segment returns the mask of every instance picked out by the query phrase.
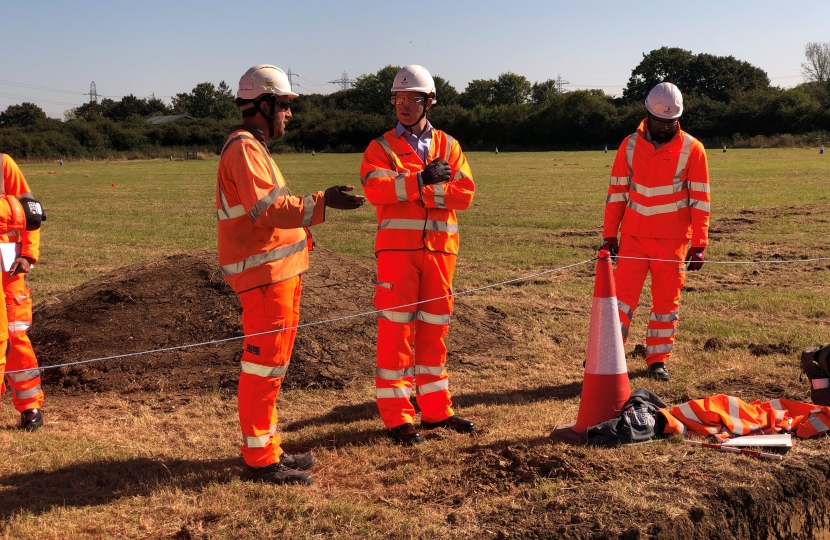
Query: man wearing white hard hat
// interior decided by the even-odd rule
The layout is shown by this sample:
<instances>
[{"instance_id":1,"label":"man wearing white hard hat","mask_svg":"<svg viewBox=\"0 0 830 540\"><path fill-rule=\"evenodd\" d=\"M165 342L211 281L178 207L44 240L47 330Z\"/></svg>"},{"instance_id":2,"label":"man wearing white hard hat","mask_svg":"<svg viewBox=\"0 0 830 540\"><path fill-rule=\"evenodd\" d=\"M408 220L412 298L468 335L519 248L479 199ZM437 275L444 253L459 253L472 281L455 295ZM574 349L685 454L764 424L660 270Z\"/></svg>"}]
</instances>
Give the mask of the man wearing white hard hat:
<instances>
[{"instance_id":1,"label":"man wearing white hard hat","mask_svg":"<svg viewBox=\"0 0 830 540\"><path fill-rule=\"evenodd\" d=\"M698 270L703 266L708 237L710 210L709 176L706 154L702 144L680 128L679 119L683 111L682 94L674 84L666 82L654 86L645 102L647 117L640 124L636 132L625 139L619 148L612 168L605 209L602 248L610 251L612 256L618 255L615 279L622 335L625 341L647 274L652 273L652 303L646 338L646 359L649 377L666 382L670 377L665 364L672 352L679 315L680 292L686 280L685 269Z\"/></svg>"},{"instance_id":2,"label":"man wearing white hard hat","mask_svg":"<svg viewBox=\"0 0 830 540\"><path fill-rule=\"evenodd\" d=\"M249 69L240 79L236 102L243 115L243 124L233 127L222 151L218 167L216 200L219 264L225 280L238 295L242 306L242 325L245 334L238 391L238 409L243 441L241 448L249 479L274 483L312 483L312 476L305 471L316 463L310 454L288 455L283 452L277 426L276 401L292 352L299 316L302 275L308 268L308 251L312 240L307 228L325 221L325 208L353 209L362 205L366 199L346 193L354 186L335 186L303 196L292 196L267 147L268 140L284 136L286 121L292 117L290 99L299 96L292 91L286 74L276 66L261 64Z\"/></svg>"},{"instance_id":3,"label":"man wearing white hard hat","mask_svg":"<svg viewBox=\"0 0 830 540\"><path fill-rule=\"evenodd\" d=\"M425 115L437 100L435 85L430 73L423 66L409 65L399 71L393 82L391 99L399 120L397 126L371 142L364 154L360 172L362 185L368 199L376 207L378 222L375 249L378 265L374 302L379 311L376 377L376 395L379 412L391 438L398 444L409 445L422 442L420 432L414 423L415 412L410 400L414 385L423 429L442 428L469 434L476 428L473 423L454 414L449 390L444 339L448 330L453 301L451 288L459 245L457 211L467 209L473 198L475 187L470 169L458 143L449 135L432 127Z\"/></svg>"}]
</instances>

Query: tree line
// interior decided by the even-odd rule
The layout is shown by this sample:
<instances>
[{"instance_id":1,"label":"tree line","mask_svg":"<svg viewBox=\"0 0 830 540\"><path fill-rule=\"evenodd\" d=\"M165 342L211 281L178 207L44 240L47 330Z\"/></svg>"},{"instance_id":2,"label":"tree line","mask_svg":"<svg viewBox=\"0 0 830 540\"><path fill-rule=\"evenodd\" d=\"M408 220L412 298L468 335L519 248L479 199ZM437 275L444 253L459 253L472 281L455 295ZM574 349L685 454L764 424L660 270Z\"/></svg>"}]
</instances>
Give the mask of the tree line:
<instances>
[{"instance_id":1,"label":"tree line","mask_svg":"<svg viewBox=\"0 0 830 540\"><path fill-rule=\"evenodd\" d=\"M610 96L601 90L560 91L554 79L532 83L524 76L509 72L492 79L473 79L461 93L442 77L434 75L438 102L428 116L434 125L453 134L468 150L531 150L613 148L645 117L643 102L651 87L664 80L678 84L684 95L683 128L709 145L744 144L759 137L783 136L791 143L814 144L830 136L830 44L812 43L805 47L806 62L801 66L808 81L788 90L772 86L765 71L738 59L666 47L648 52L634 69L621 97ZM105 99L66 111L64 121L47 118L43 110L31 103L10 106L0 114L0 149L22 159L53 159L63 157L159 157L179 150L219 152L231 126L241 121L232 90L224 81L216 86L209 82L198 84L191 92L177 94L168 105L157 97L141 98L130 95L117 100ZM357 78L354 87L329 94L304 94L293 101L291 121L285 137L271 142L274 151L362 151L370 140L392 127L397 120L389 99L392 80L400 67L391 65ZM194 119L153 126L147 117L182 113Z\"/></svg>"}]
</instances>

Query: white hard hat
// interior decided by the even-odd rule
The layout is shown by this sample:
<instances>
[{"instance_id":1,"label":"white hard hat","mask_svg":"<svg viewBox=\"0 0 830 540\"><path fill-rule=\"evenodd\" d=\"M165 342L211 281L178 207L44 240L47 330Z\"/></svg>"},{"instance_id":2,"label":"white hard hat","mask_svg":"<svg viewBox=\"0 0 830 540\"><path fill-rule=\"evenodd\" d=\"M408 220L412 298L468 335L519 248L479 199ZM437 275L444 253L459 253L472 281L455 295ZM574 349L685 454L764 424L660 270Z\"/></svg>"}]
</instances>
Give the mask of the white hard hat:
<instances>
[{"instance_id":1,"label":"white hard hat","mask_svg":"<svg viewBox=\"0 0 830 540\"><path fill-rule=\"evenodd\" d=\"M655 86L648 95L645 101L645 105L648 112L657 117L662 119L673 120L679 118L683 111L683 100L682 95L678 87L671 83L664 82Z\"/></svg>"},{"instance_id":2,"label":"white hard hat","mask_svg":"<svg viewBox=\"0 0 830 540\"><path fill-rule=\"evenodd\" d=\"M391 92L406 91L410 91L426 93L433 97L433 104L438 101L435 99L436 91L434 80L428 70L422 66L413 64L403 67L397 74L394 79Z\"/></svg>"},{"instance_id":3,"label":"white hard hat","mask_svg":"<svg viewBox=\"0 0 830 540\"><path fill-rule=\"evenodd\" d=\"M291 86L286 73L276 66L265 64L261 64L251 67L240 79L237 94L237 98L252 100L264 94L272 94L278 96L286 96L290 98L295 98L299 96L297 93L292 92Z\"/></svg>"}]
</instances>

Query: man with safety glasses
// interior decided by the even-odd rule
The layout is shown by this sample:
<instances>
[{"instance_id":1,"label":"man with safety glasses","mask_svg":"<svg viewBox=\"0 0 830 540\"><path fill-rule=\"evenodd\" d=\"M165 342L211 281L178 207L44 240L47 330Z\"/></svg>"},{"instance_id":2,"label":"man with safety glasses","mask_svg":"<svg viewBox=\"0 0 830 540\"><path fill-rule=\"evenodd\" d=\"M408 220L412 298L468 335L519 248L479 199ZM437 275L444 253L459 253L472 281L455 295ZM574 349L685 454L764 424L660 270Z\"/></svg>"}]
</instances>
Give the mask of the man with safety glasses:
<instances>
[{"instance_id":1,"label":"man with safety glasses","mask_svg":"<svg viewBox=\"0 0 830 540\"><path fill-rule=\"evenodd\" d=\"M243 124L233 127L222 151L218 167L216 200L219 263L225 279L241 299L244 339L238 394L238 409L243 441L241 449L249 479L274 483L312 483L312 476L304 471L316 464L311 454L289 455L283 452L277 426L276 400L289 363L298 324L301 289L301 274L308 269L308 252L311 240L306 227L325 221L325 208L354 209L365 203L365 197L347 194L354 186L336 186L304 196L292 196L268 149L268 140L284 136L286 121L292 117L290 99L299 96L292 91L286 74L276 66L261 64L250 68L240 79L236 102L243 115Z\"/></svg>"},{"instance_id":2,"label":"man with safety glasses","mask_svg":"<svg viewBox=\"0 0 830 540\"><path fill-rule=\"evenodd\" d=\"M613 257L618 254L615 280L622 335L625 342L647 273L652 273L652 305L646 338L646 359L649 377L666 382L670 377L665 365L672 352L679 315L680 292L686 280L685 269L698 270L704 265L704 253L707 246L710 212L710 195L707 159L703 145L681 129L678 121L683 111L682 94L674 84L666 82L655 85L645 101L647 118L642 121L636 132L625 139L619 148L612 168L605 209L602 248L608 249Z\"/></svg>"},{"instance_id":3,"label":"man with safety glasses","mask_svg":"<svg viewBox=\"0 0 830 540\"><path fill-rule=\"evenodd\" d=\"M361 181L368 200L376 207L378 222L375 249L378 265L374 304L379 309L376 378L376 394L379 411L393 441L405 445L421 443L421 434L414 424L415 412L410 399L414 385L421 414L421 427L425 429L443 428L464 433L474 432L474 423L454 415L448 384L445 337L447 333L452 309L452 284L459 244L457 210L467 210L473 198L475 187L470 169L458 143L449 135L432 127L425 115L436 102L435 84L429 72L422 66L410 65L400 70L394 79L391 99L399 120L398 126L371 142L364 154L361 166Z\"/></svg>"}]
</instances>

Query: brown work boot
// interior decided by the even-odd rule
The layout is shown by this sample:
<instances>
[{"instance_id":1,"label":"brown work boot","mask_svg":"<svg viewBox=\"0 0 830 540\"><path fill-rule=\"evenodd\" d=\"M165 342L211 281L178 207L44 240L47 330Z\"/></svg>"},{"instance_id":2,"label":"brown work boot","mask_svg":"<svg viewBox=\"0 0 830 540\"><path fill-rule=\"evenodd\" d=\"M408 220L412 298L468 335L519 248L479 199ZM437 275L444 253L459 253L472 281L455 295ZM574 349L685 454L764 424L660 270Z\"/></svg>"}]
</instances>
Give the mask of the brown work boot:
<instances>
[{"instance_id":1,"label":"brown work boot","mask_svg":"<svg viewBox=\"0 0 830 540\"><path fill-rule=\"evenodd\" d=\"M670 376L665 366L665 362L656 362L648 366L648 377L652 379L665 382L670 380Z\"/></svg>"},{"instance_id":2,"label":"brown work boot","mask_svg":"<svg viewBox=\"0 0 830 540\"><path fill-rule=\"evenodd\" d=\"M280 458L280 463L288 468L303 471L310 469L316 464L316 460L312 454L301 454L291 455L283 453Z\"/></svg>"},{"instance_id":3,"label":"brown work boot","mask_svg":"<svg viewBox=\"0 0 830 540\"><path fill-rule=\"evenodd\" d=\"M20 428L29 431L35 431L44 425L43 419L41 411L38 409L26 409L21 414L21 419Z\"/></svg>"},{"instance_id":4,"label":"brown work boot","mask_svg":"<svg viewBox=\"0 0 830 540\"><path fill-rule=\"evenodd\" d=\"M247 466L247 474L245 479L257 482L266 482L280 485L289 484L303 484L310 485L314 482L312 476L308 473L296 469L292 469L287 467L281 463L277 462L263 467L257 467Z\"/></svg>"},{"instance_id":5,"label":"brown work boot","mask_svg":"<svg viewBox=\"0 0 830 540\"><path fill-rule=\"evenodd\" d=\"M404 446L410 446L414 444L418 444L422 442L422 439L418 430L412 423L406 423L388 430L389 435L395 443Z\"/></svg>"}]
</instances>

